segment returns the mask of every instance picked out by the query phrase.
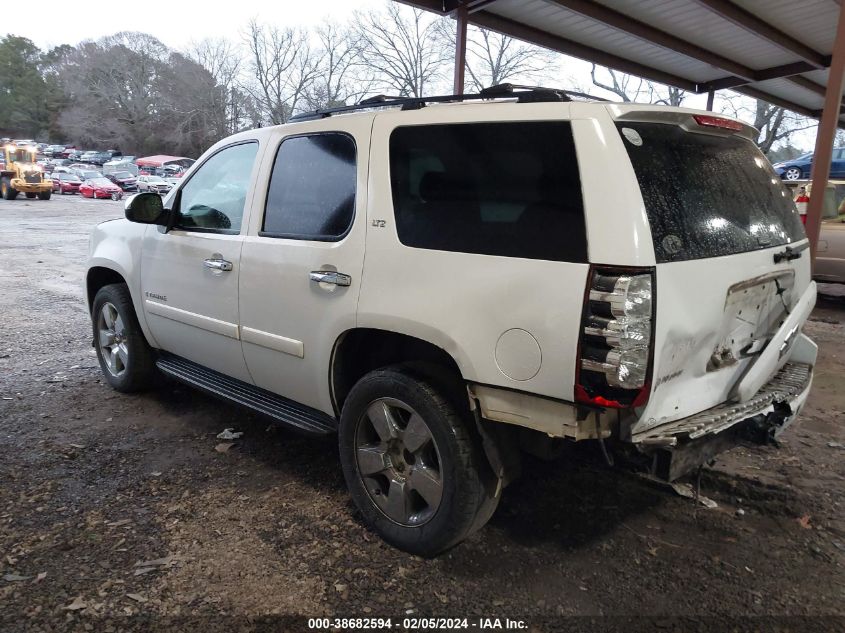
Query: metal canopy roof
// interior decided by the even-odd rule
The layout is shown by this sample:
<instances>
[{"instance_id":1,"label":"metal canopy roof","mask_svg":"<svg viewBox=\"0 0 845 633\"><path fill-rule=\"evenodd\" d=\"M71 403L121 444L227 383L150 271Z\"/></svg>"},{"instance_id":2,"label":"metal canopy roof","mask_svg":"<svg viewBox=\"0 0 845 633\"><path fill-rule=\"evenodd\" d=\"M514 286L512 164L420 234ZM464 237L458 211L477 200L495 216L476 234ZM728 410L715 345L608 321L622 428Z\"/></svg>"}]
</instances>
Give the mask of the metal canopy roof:
<instances>
[{"instance_id":1,"label":"metal canopy roof","mask_svg":"<svg viewBox=\"0 0 845 633\"><path fill-rule=\"evenodd\" d=\"M398 0L404 3L444 15L465 7L468 22L597 64L696 93L705 93L726 88L778 105L808 117L820 118L842 0L642 0ZM845 127L845 99L838 118L839 127Z\"/></svg>"}]
</instances>

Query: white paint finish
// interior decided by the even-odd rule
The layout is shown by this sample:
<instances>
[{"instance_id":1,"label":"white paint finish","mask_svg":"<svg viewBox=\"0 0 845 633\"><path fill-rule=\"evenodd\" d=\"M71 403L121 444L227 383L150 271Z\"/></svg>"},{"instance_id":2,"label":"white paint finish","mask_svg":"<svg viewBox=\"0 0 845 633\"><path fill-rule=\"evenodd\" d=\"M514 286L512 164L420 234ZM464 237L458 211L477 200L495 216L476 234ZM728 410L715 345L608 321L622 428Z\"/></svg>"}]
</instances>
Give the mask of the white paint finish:
<instances>
[{"instance_id":1,"label":"white paint finish","mask_svg":"<svg viewBox=\"0 0 845 633\"><path fill-rule=\"evenodd\" d=\"M531 379L539 372L542 362L542 353L538 342L529 332L518 328L512 328L502 334L497 342L495 352L496 365L505 377L518 381L526 381Z\"/></svg>"},{"instance_id":2,"label":"white paint finish","mask_svg":"<svg viewBox=\"0 0 845 633\"><path fill-rule=\"evenodd\" d=\"M220 320L185 310L172 307L154 300L147 299L144 301L146 313L166 318L217 334L238 340L240 338L237 324Z\"/></svg>"},{"instance_id":3,"label":"white paint finish","mask_svg":"<svg viewBox=\"0 0 845 633\"><path fill-rule=\"evenodd\" d=\"M713 371L707 371L708 362L724 331L725 307L729 289L735 284L779 271L793 271L794 283L792 290L785 295L788 304L793 308L811 283L808 252L795 261L773 264L773 255L785 249L781 246L717 258L660 264L656 268L656 318L654 347L655 351L651 397L633 428L634 432L692 415L727 401L734 386L755 359L744 359L735 364Z\"/></svg>"},{"instance_id":4,"label":"white paint finish","mask_svg":"<svg viewBox=\"0 0 845 633\"><path fill-rule=\"evenodd\" d=\"M759 356L749 368L747 372L733 388L731 396L735 396L739 402L745 402L755 395L760 388L768 381L770 377L784 365L789 358L789 352L796 341L801 327L809 317L816 302L816 282L811 282L797 302L792 306L789 314L782 325Z\"/></svg>"},{"instance_id":5,"label":"white paint finish","mask_svg":"<svg viewBox=\"0 0 845 633\"><path fill-rule=\"evenodd\" d=\"M238 286L239 264L242 241L242 236L172 230L168 233L160 232L153 226L145 238L141 266L143 271L141 293L144 298L152 298L147 293L166 297L166 302L156 298L159 303L164 303L167 308L152 307L145 301L145 308L150 328L162 349L239 379L251 382L237 334L238 314ZM215 255L233 263L233 270L229 272L214 271L204 266L202 261ZM170 308L166 315L160 313Z\"/></svg>"},{"instance_id":6,"label":"white paint finish","mask_svg":"<svg viewBox=\"0 0 845 633\"><path fill-rule=\"evenodd\" d=\"M413 336L437 345L453 357L467 380L528 391L569 401L573 399L574 372L582 299L588 270L587 265L409 248L400 243L393 220L388 163L388 134L398 125L431 123L568 119L570 104L506 104L429 107L413 112L387 112L377 115L373 131L366 261L358 314L358 326L383 329ZM497 366L494 352L501 333L517 327L532 333L543 351L543 365L532 379L520 382L504 376ZM372 228L370 220L388 218L385 228Z\"/></svg>"},{"instance_id":7,"label":"white paint finish","mask_svg":"<svg viewBox=\"0 0 845 633\"><path fill-rule=\"evenodd\" d=\"M269 349L300 358L304 358L304 343L300 341L250 328L246 327L241 327L241 340L245 342L268 348Z\"/></svg>"},{"instance_id":8,"label":"white paint finish","mask_svg":"<svg viewBox=\"0 0 845 633\"><path fill-rule=\"evenodd\" d=\"M374 114L336 117L270 129L265 160L257 177L257 192L241 259L240 294L241 325L245 330L260 331L276 339L244 337L243 352L256 385L333 415L329 381L331 359L335 343L342 333L356 326L356 309L362 278L366 229L367 181L370 133ZM340 242L326 242L258 236L263 220L265 199L275 156L280 142L287 136L320 131L341 131L353 136L356 144L358 164L356 215L350 232ZM334 270L352 276L352 284L348 287L328 286L311 282L309 273L317 270ZM269 339L277 345L267 345Z\"/></svg>"},{"instance_id":9,"label":"white paint finish","mask_svg":"<svg viewBox=\"0 0 845 633\"><path fill-rule=\"evenodd\" d=\"M483 417L490 420L531 428L555 437L567 437L578 438L579 430L576 407L570 404L544 398L540 398L526 393L493 388L481 385L470 385L470 395L478 401ZM591 420L590 426L595 427Z\"/></svg>"},{"instance_id":10,"label":"white paint finish","mask_svg":"<svg viewBox=\"0 0 845 633\"><path fill-rule=\"evenodd\" d=\"M579 162L587 232L589 258L592 263L632 266L654 266L655 260L648 219L634 171L620 135L612 118L604 107L592 104L572 103L572 109L574 138Z\"/></svg>"},{"instance_id":11,"label":"white paint finish","mask_svg":"<svg viewBox=\"0 0 845 633\"><path fill-rule=\"evenodd\" d=\"M141 296L165 304L167 308L156 308L160 313L147 312L150 329L162 349L243 381L253 382L245 363L237 327L240 323L238 304L238 282L243 236L237 235L176 229L166 232L152 225L147 231L143 244ZM249 220L252 199L255 193L255 182L265 148L266 129L241 133L222 140L207 150L191 168L181 182L183 187L209 158L225 147L243 141L258 141L256 156L245 197L241 233L245 232ZM234 268L227 272L206 268L203 263L208 258L228 260ZM165 207L170 209L176 199L177 187L164 200ZM165 301L151 295L165 296ZM172 308L167 315L159 314Z\"/></svg>"}]
</instances>

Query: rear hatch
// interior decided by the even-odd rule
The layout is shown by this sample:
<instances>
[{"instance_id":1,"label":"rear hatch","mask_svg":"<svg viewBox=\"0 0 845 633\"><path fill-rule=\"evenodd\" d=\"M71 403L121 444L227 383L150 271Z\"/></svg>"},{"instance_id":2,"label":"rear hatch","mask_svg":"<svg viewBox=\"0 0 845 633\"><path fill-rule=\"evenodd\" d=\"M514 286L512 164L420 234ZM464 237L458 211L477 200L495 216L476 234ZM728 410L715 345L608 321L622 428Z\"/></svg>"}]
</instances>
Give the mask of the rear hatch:
<instances>
[{"instance_id":1,"label":"rear hatch","mask_svg":"<svg viewBox=\"0 0 845 633\"><path fill-rule=\"evenodd\" d=\"M806 316L811 287L809 252L803 226L792 199L764 155L751 139L754 130L738 122L708 115L674 111L651 113L628 112L616 121L639 184L653 240L656 263L654 297L653 355L650 376L650 397L632 430L635 434L706 410L727 401L739 401L749 396L738 388L753 375L773 376L786 361L785 354L762 353L785 324L795 329L790 313L801 310L799 328Z\"/></svg>"}]
</instances>

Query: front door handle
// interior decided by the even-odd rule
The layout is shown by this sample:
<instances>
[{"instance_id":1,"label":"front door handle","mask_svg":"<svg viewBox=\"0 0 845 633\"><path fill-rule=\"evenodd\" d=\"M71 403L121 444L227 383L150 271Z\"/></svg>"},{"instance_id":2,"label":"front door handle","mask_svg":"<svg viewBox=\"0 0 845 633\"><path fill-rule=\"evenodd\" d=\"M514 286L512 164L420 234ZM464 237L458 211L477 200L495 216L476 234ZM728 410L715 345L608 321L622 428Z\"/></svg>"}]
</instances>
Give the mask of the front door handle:
<instances>
[{"instance_id":1,"label":"front door handle","mask_svg":"<svg viewBox=\"0 0 845 633\"><path fill-rule=\"evenodd\" d=\"M314 271L310 272L310 281L318 283L325 283L340 286L351 286L351 277L343 273L332 271L322 271Z\"/></svg>"},{"instance_id":2,"label":"front door handle","mask_svg":"<svg viewBox=\"0 0 845 633\"><path fill-rule=\"evenodd\" d=\"M223 259L205 259L202 264L207 268L214 270L228 272L233 270L233 266L231 262Z\"/></svg>"}]
</instances>

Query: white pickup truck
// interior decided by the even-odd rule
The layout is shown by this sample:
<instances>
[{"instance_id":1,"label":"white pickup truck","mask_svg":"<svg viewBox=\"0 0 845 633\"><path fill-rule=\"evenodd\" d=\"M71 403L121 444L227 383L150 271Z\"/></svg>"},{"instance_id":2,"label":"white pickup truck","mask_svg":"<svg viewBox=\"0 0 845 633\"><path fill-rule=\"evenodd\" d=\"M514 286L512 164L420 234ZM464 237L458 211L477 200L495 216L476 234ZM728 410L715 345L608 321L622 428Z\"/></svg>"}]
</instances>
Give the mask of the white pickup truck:
<instances>
[{"instance_id":1,"label":"white pickup truck","mask_svg":"<svg viewBox=\"0 0 845 633\"><path fill-rule=\"evenodd\" d=\"M120 392L146 388L156 370L312 435L338 433L341 463L352 496L367 523L393 545L430 556L454 545L488 521L524 450L539 452L560 441L600 441L607 452L626 453L655 475L675 479L740 441L766 442L793 420L808 397L817 348L801 331L815 301L806 236L791 198L754 141L754 130L739 121L689 109L573 101L563 90L517 90L504 85L472 98L382 99L304 116L289 124L239 133L211 147L166 198L143 192L126 201L126 219L99 224L91 237L87 292L96 348L106 380Z\"/></svg>"}]
</instances>

